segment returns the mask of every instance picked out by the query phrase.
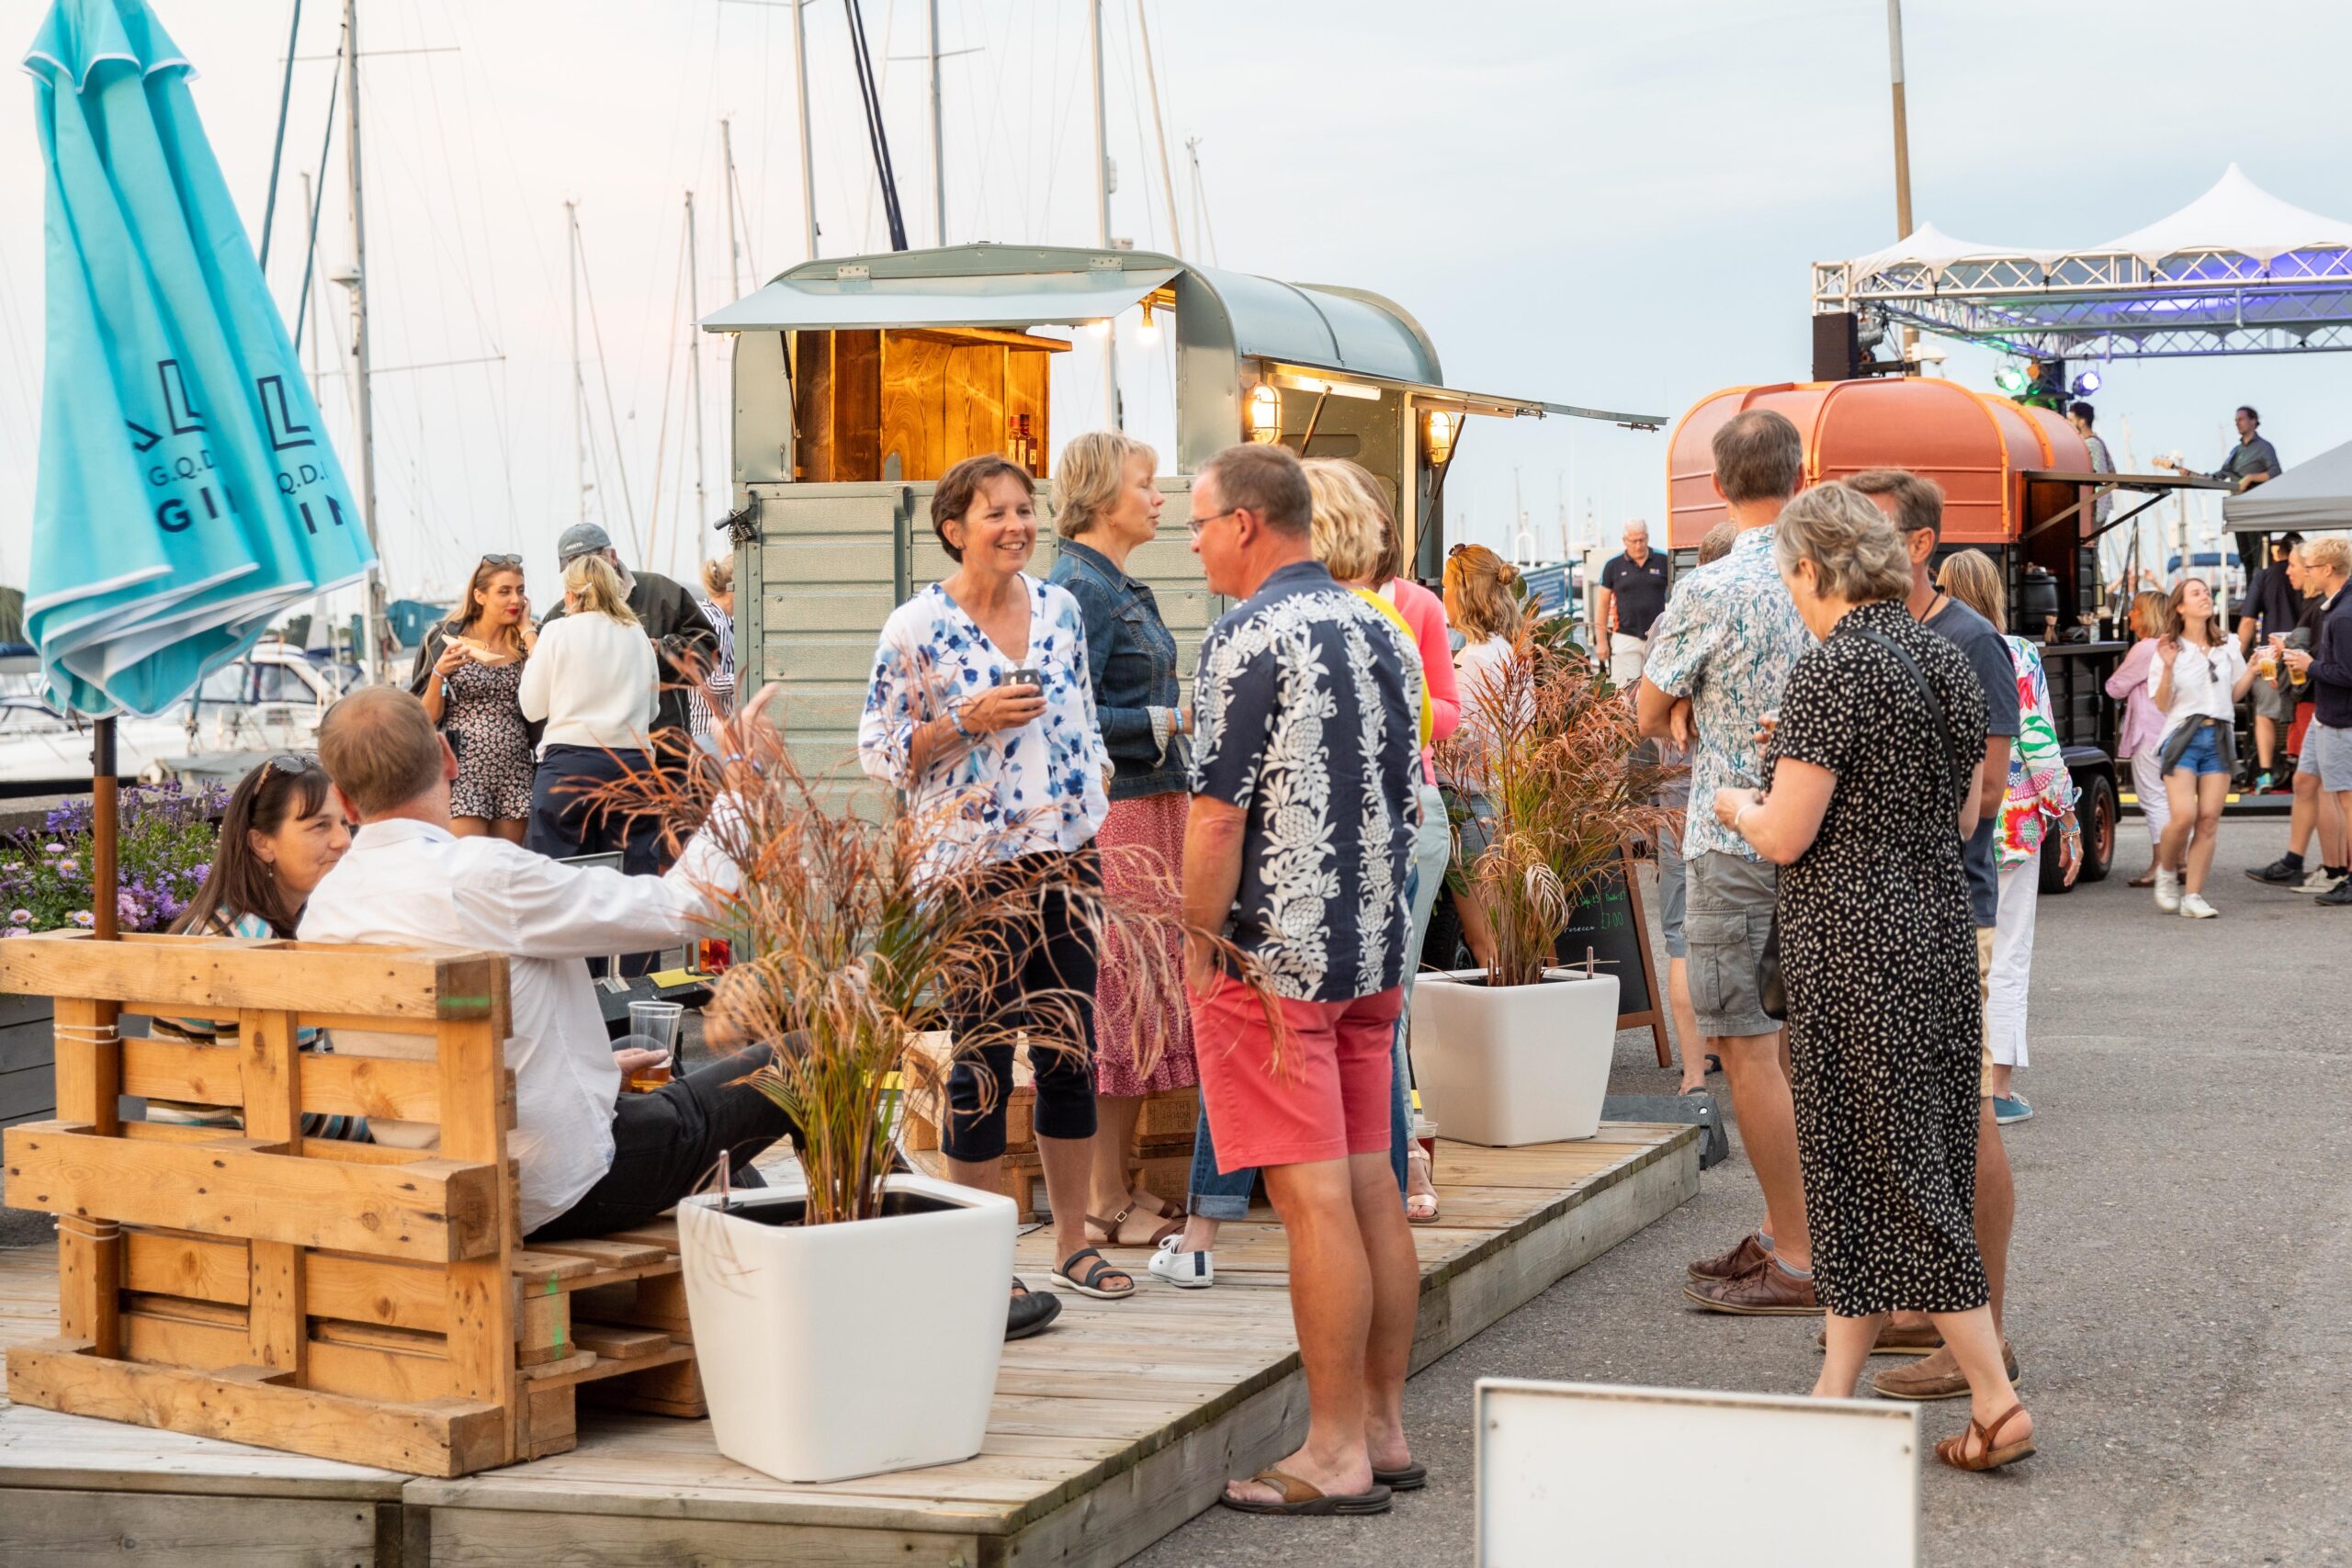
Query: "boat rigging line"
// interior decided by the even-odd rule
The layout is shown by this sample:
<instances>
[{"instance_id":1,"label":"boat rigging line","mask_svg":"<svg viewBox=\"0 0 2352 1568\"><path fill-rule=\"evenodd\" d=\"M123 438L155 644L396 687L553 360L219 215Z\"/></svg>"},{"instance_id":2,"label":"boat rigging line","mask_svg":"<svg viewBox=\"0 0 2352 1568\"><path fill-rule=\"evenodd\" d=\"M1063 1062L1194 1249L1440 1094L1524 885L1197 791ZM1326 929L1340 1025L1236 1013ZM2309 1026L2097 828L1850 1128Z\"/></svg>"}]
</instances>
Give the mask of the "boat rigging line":
<instances>
[{"instance_id":1,"label":"boat rigging line","mask_svg":"<svg viewBox=\"0 0 2352 1568\"><path fill-rule=\"evenodd\" d=\"M301 11L301 0L292 0L286 60L282 75L281 94L264 213L264 226L259 250L259 266L266 276L271 241L290 99L290 92L296 61L295 52Z\"/></svg>"},{"instance_id":2,"label":"boat rigging line","mask_svg":"<svg viewBox=\"0 0 2352 1568\"><path fill-rule=\"evenodd\" d=\"M316 256L318 222L324 197L323 175L331 146L343 73L339 67L331 84L325 125L322 139L318 165L322 172L321 187L311 204L302 288L294 334L299 341L307 317ZM346 30L337 51L338 68L342 55L350 46Z\"/></svg>"},{"instance_id":3,"label":"boat rigging line","mask_svg":"<svg viewBox=\"0 0 2352 1568\"><path fill-rule=\"evenodd\" d=\"M859 0L845 0L853 52L867 129L893 252L904 252L910 248L892 164Z\"/></svg>"}]
</instances>

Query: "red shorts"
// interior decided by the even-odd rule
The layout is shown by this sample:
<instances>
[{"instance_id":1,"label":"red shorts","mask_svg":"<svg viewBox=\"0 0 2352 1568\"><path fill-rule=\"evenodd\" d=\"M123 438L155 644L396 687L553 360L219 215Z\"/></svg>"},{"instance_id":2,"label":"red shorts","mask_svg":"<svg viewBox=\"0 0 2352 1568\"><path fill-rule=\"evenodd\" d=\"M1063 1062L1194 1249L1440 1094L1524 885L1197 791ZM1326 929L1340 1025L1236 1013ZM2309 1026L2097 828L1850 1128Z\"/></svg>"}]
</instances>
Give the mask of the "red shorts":
<instances>
[{"instance_id":1,"label":"red shorts","mask_svg":"<svg viewBox=\"0 0 2352 1568\"><path fill-rule=\"evenodd\" d=\"M1202 1097L1210 1122L1221 1172L1333 1160L1359 1154L1385 1154L1390 1148L1393 1046L1403 996L1400 987L1340 1003L1280 1000L1285 1028L1279 1071L1270 1067L1272 1039L1260 1001L1238 981L1224 976L1207 998L1192 998L1191 1007Z\"/></svg>"}]
</instances>

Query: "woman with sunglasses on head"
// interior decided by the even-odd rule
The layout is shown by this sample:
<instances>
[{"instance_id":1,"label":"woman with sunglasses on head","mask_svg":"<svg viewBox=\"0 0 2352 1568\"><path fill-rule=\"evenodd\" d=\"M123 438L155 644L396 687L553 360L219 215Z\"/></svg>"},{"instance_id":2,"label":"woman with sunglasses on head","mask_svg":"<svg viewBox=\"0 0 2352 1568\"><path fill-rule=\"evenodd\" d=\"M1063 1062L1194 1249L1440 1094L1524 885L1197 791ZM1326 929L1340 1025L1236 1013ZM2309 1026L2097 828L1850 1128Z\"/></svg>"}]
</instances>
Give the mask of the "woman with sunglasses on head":
<instances>
[{"instance_id":1,"label":"woman with sunglasses on head","mask_svg":"<svg viewBox=\"0 0 2352 1568\"><path fill-rule=\"evenodd\" d=\"M457 611L429 633L413 671L412 688L448 739L459 766L451 798L453 831L463 837L492 834L521 844L532 808L535 737L518 702L524 662L536 645L519 555L484 555Z\"/></svg>"},{"instance_id":2,"label":"woman with sunglasses on head","mask_svg":"<svg viewBox=\"0 0 2352 1568\"><path fill-rule=\"evenodd\" d=\"M170 929L176 933L290 941L311 892L349 847L350 830L334 802L326 772L314 756L289 753L270 760L241 780L225 807L214 860L193 901ZM199 1044L235 1043L238 1033L236 1020L155 1018L150 1026L156 1037ZM234 1109L150 1100L149 1114L153 1120L234 1128L243 1124ZM311 1113L300 1119L303 1137L370 1142L365 1118ZM298 1040L304 1051L331 1050L323 1031L305 1028Z\"/></svg>"},{"instance_id":3,"label":"woman with sunglasses on head","mask_svg":"<svg viewBox=\"0 0 2352 1568\"><path fill-rule=\"evenodd\" d=\"M2209 584L2192 576L2175 586L2166 603L2166 624L2148 676L2148 694L2166 716L2158 751L2170 816L2159 850L2154 898L2162 911L2195 919L2212 919L2220 913L2201 896L2214 853L2221 813L2234 769L2233 704L2245 696L2255 676L2239 643L2222 627Z\"/></svg>"}]
</instances>

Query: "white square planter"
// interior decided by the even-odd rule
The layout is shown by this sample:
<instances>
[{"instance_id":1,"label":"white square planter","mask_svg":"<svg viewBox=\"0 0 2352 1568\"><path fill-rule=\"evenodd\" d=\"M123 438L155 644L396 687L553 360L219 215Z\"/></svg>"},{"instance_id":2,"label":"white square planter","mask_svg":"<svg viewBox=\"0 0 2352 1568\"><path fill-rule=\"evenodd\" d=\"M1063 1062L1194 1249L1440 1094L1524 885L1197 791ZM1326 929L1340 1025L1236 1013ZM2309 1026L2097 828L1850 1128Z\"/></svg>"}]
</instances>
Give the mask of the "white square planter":
<instances>
[{"instance_id":1,"label":"white square planter","mask_svg":"<svg viewBox=\"0 0 2352 1568\"><path fill-rule=\"evenodd\" d=\"M1591 1138L1597 1132L1614 1049L1620 990L1617 977L1554 968L1542 985L1488 987L1482 970L1421 974L1415 979L1410 1028L1412 1059L1424 1109L1448 1138L1493 1147Z\"/></svg>"},{"instance_id":2,"label":"white square planter","mask_svg":"<svg viewBox=\"0 0 2352 1568\"><path fill-rule=\"evenodd\" d=\"M825 1482L967 1460L981 1449L1001 1353L1017 1226L1012 1201L914 1174L888 1178L888 1191L953 1206L828 1226L769 1224L741 1217L744 1211L797 1209L805 1195L798 1187L739 1191L723 1216L715 1194L688 1198L678 1208L683 1269L700 1371L717 1446L729 1458L786 1482Z\"/></svg>"}]
</instances>

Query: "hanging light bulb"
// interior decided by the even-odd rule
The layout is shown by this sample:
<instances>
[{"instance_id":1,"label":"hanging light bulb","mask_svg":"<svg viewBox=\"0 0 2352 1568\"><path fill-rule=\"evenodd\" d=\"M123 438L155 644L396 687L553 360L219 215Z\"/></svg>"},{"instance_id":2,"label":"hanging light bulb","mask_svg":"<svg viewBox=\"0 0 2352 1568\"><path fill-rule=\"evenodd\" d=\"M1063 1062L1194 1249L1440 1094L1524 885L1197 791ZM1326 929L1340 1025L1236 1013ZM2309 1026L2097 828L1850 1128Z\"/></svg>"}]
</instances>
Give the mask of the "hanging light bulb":
<instances>
[{"instance_id":1,"label":"hanging light bulb","mask_svg":"<svg viewBox=\"0 0 2352 1568\"><path fill-rule=\"evenodd\" d=\"M2097 369L2086 369L2075 378L2071 387L2074 394L2077 398L2086 397L2098 390L2104 379Z\"/></svg>"},{"instance_id":2,"label":"hanging light bulb","mask_svg":"<svg viewBox=\"0 0 2352 1568\"><path fill-rule=\"evenodd\" d=\"M1279 391L1270 384L1261 382L1250 390L1247 402L1247 416L1250 440L1262 444L1273 444L1281 439L1280 419L1281 407Z\"/></svg>"},{"instance_id":3,"label":"hanging light bulb","mask_svg":"<svg viewBox=\"0 0 2352 1568\"><path fill-rule=\"evenodd\" d=\"M1097 319L1085 323L1085 331L1099 342L1108 336L1111 322L1106 319Z\"/></svg>"},{"instance_id":4,"label":"hanging light bulb","mask_svg":"<svg viewBox=\"0 0 2352 1568\"><path fill-rule=\"evenodd\" d=\"M1151 302L1148 298L1143 303L1141 322L1136 333L1136 340L1139 345L1147 347L1155 346L1160 339L1160 329L1154 319Z\"/></svg>"},{"instance_id":5,"label":"hanging light bulb","mask_svg":"<svg viewBox=\"0 0 2352 1568\"><path fill-rule=\"evenodd\" d=\"M2029 385L2029 377L2023 368L2014 364L2009 364L2002 367L1995 378L1996 387L2005 393L2013 397L2025 391Z\"/></svg>"}]
</instances>

